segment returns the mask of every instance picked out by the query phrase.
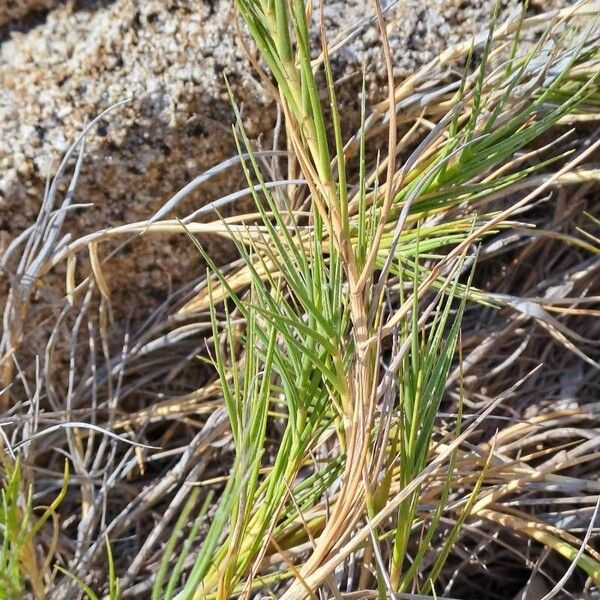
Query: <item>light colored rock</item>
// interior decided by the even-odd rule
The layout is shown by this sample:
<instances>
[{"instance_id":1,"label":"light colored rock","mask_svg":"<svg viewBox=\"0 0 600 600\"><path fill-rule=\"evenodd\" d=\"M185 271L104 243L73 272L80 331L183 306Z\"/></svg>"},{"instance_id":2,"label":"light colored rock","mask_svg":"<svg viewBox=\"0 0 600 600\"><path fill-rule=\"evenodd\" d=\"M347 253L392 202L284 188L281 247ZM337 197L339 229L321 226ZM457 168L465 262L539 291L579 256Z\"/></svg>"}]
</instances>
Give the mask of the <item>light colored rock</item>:
<instances>
[{"instance_id":1,"label":"light colored rock","mask_svg":"<svg viewBox=\"0 0 600 600\"><path fill-rule=\"evenodd\" d=\"M241 106L250 135L268 134L274 120L272 104L254 81L252 70L237 36L232 0L116 0L112 2L66 2L50 10L42 22L25 31L8 31L0 47L0 249L33 221L38 210L46 177L55 170L59 158L85 122L113 103L131 96L135 101L111 114L89 137L76 201L94 205L68 217L65 228L77 236L102 227L147 218L194 176L235 153L230 128L233 118L224 83L225 73ZM398 77L430 59L446 47L480 31L487 23L494 1L408 0L395 4L387 16ZM184 236L169 236L159 240L144 238L108 264L111 286L126 298L128 307L146 306L151 295L162 296L170 281L188 280L199 261L197 253ZM383 69L376 27L370 25L335 57L336 74L349 82L340 95L350 114L358 108L356 85L363 64L367 64L371 96L375 99L386 93L378 78ZM372 15L372 5L364 0L327 1L324 18L332 37L357 21ZM179 216L240 184L240 174L228 173L195 192L178 211ZM213 253L222 255L222 242L207 240ZM36 2L10 3L32 11Z\"/></svg>"}]
</instances>

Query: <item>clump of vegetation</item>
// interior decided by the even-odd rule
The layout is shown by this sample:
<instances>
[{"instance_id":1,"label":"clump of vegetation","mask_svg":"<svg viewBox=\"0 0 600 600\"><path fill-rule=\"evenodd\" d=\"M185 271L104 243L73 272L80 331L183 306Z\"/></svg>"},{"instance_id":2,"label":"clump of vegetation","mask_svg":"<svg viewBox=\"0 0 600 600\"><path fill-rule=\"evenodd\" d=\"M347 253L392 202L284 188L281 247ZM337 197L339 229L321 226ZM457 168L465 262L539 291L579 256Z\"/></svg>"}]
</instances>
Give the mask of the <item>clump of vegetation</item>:
<instances>
[{"instance_id":1,"label":"clump of vegetation","mask_svg":"<svg viewBox=\"0 0 600 600\"><path fill-rule=\"evenodd\" d=\"M34 597L86 594L180 600L275 597L290 600L317 598L535 598L596 593L600 584L600 554L594 545L600 483L595 472L598 375L596 321L598 254L597 186L600 26L591 3L529 18L525 12L450 50L398 83L380 3L373 3L387 72L388 97L369 109L362 78L360 128L350 132L340 103L322 14L300 0L236 0L237 8L249 34L248 50L261 80L276 100L283 127L274 132L272 151L257 146L248 136L232 93L238 158L202 176L188 188L235 164L246 174L247 189L216 200L203 211L217 214L212 222L164 218L187 192L183 190L149 221L102 230L75 241L57 238L84 158L84 132L72 147L47 191L38 222L9 250L6 260L24 243L18 275L8 301L1 349L7 416L4 450L16 456L23 447L33 487L20 483L19 461L8 458L1 535L11 589L23 593L25 578ZM127 332L117 353L110 323L110 282L104 277L98 248L125 235L178 231L198 247L207 274L173 296L134 334ZM36 281L66 261L67 293L43 353L34 365L34 387L18 359ZM206 335L201 357L212 376L205 386L185 396L165 398L165 383L199 352L189 341ZM52 540L43 523L15 525L16 509L28 513L52 492L57 498L44 515L54 517ZM239 260L217 266L202 243L209 234L235 243ZM55 210L58 182L80 150L63 207ZM218 211L241 196L251 196L255 210L224 217ZM65 452L74 469L57 496L57 464ZM51 369L59 355L68 358L68 378L61 388ZM76 260L87 249L90 275L76 283ZM131 398L150 390L161 391L141 408L131 409ZM27 569L43 556L45 569Z\"/></svg>"}]
</instances>

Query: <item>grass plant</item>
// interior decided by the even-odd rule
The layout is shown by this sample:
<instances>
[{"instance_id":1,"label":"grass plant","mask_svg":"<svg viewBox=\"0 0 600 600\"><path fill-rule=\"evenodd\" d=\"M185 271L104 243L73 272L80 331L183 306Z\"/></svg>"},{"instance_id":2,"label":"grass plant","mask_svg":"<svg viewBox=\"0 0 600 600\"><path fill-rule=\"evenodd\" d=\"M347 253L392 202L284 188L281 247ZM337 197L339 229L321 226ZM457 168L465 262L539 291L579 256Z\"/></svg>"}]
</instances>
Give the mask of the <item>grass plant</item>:
<instances>
[{"instance_id":1,"label":"grass plant","mask_svg":"<svg viewBox=\"0 0 600 600\"><path fill-rule=\"evenodd\" d=\"M39 389L27 402L36 407L43 396L46 436L37 418L19 411L18 393L28 393L17 356L26 333L21 325L31 305L32 289L23 279L13 287L6 306L2 347L3 384L18 389L4 391L7 410L39 428L40 434L17 427L3 445L17 456L12 472L6 470L1 519L0 575L11 599L27 587L36 599L52 594L185 600L274 597L285 600L383 598L501 597L505 565L528 572L516 589L525 597L533 584L588 593L600 587L600 555L593 543L600 485L592 467L597 457L597 344L576 319L597 319L598 221L592 210L597 187L600 25L592 2L532 17L525 12L502 24L495 13L488 31L399 81L381 4L373 2L388 94L377 106L367 107L366 76L362 78L360 127L349 131L335 73L336 42L328 42L322 7L295 0L235 0L247 50L285 125L285 149L266 151L249 138L234 94L230 89L238 157L221 168L241 168L248 188L212 202L213 221L165 217L166 210L145 221L101 230L76 240L36 242L36 231L52 230L57 182L67 168L68 158L48 190L38 225L24 236L20 272L41 280L53 268L66 263L66 297L38 373ZM102 245L130 235L186 234L201 256L207 271L110 354L110 282L103 274ZM206 336L203 359L213 377L202 389L123 414L117 404L176 368L166 354L193 336ZM35 434L37 446L26 457L32 467L57 444L63 445L73 466L53 505L32 525L32 494L20 482L19 446L29 448ZM50 370L58 339L69 322L70 376L61 402ZM144 468L157 473L151 483L123 505L107 507L117 490ZM59 529L57 507L66 503L80 514L50 545L40 536L50 515ZM239 259L219 266L204 247L205 236L219 236L233 242ZM91 428L79 423L50 433L51 416L70 419L91 401ZM254 210L225 217L218 211L244 194L252 198ZM68 155L79 154L69 186L74 190L84 154L84 133ZM560 227L571 194L591 197L568 214L573 227ZM174 435L190 436L172 452L150 448ZM77 260L86 251L90 274L76 283ZM137 540L133 555L119 547L120 536ZM82 335L92 356L78 363ZM31 566L44 553L48 557L42 570ZM172 212L185 193L181 193L165 206ZM61 569L48 570L55 554ZM539 274L524 268L538 261ZM104 575L90 573L104 564Z\"/></svg>"}]
</instances>

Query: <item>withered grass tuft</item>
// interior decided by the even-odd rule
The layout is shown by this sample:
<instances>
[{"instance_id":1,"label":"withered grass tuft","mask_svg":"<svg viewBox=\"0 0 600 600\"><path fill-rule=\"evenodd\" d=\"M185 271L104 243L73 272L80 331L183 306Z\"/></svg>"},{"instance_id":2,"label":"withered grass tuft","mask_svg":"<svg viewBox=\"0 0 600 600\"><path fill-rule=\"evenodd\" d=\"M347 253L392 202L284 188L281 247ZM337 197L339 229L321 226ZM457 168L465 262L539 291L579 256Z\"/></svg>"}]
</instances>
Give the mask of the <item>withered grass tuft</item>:
<instances>
[{"instance_id":1,"label":"withered grass tuft","mask_svg":"<svg viewBox=\"0 0 600 600\"><path fill-rule=\"evenodd\" d=\"M8 597L200 599L257 598L510 598L595 597L600 587L598 446L600 249L598 210L600 27L596 2L579 2L569 9L493 22L478 38L448 50L409 77L397 80L382 7L373 3L387 75L388 98L369 108L362 78L360 128L350 132L337 96L332 56L344 40L328 43L321 10L298 0L235 0L247 50L281 117L270 151L248 138L234 94L236 157L200 176L147 221L102 229L76 241L60 237L83 159L85 131L72 147L46 192L38 221L8 248L1 265L14 270L0 348L4 490L0 510L0 586ZM115 331L110 302L111 282L103 272L107 243L167 232L186 234L202 256L207 271L171 296L137 331ZM242 169L248 186L182 219L164 219L190 190L229 168ZM66 265L65 301L37 323L34 297L50 270ZM184 395L174 395L172 382L199 356L211 376L205 386ZM239 258L218 266L204 248L206 236L220 236L234 243ZM48 330L36 358L25 365L20 352L34 328ZM253 200L253 212L222 216L223 209L245 195ZM59 181L71 172L69 188L60 205ZM89 273L76 281L81 256L89 258Z\"/></svg>"}]
</instances>

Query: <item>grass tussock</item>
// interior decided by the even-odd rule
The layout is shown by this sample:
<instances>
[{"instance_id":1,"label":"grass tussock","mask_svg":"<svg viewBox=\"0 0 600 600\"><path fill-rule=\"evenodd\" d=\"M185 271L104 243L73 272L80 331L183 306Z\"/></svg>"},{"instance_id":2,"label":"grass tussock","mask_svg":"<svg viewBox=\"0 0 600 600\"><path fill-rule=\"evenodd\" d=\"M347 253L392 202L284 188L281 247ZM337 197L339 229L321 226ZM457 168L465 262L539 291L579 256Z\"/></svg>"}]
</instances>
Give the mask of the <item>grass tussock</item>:
<instances>
[{"instance_id":1,"label":"grass tussock","mask_svg":"<svg viewBox=\"0 0 600 600\"><path fill-rule=\"evenodd\" d=\"M447 51L410 76L398 81L380 3L373 4L386 71L387 98L369 107L363 78L359 127L353 131L338 100L333 55L344 39L329 43L320 10L297 0L236 0L245 43L259 77L276 101L279 119L270 150L249 139L233 92L237 156L199 176L147 221L103 229L76 240L61 236L85 155L85 135L101 115L75 141L46 190L38 220L6 250L1 266L12 274L0 348L4 492L0 509L0 585L6 597L199 599L258 598L509 598L596 597L600 586L598 446L598 277L600 246L598 225L600 24L593 1L531 17L525 11L502 23L496 18L480 37ZM135 330L122 330L112 316L110 281L104 263L135 236L167 232L189 236L207 270L171 296ZM186 217L167 219L185 195L211 177L230 168L241 169L248 185ZM64 267L67 288L60 305L39 311L33 298L50 271ZM239 259L219 266L203 247L206 236L219 236L235 244ZM190 363L207 372L205 384L183 395L176 390ZM222 211L243 197L252 197L254 211L225 217ZM36 354L27 354L35 330ZM62 196L60 182L71 178Z\"/></svg>"}]
</instances>

